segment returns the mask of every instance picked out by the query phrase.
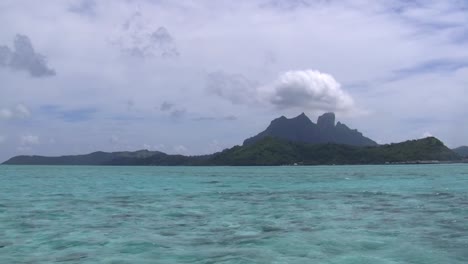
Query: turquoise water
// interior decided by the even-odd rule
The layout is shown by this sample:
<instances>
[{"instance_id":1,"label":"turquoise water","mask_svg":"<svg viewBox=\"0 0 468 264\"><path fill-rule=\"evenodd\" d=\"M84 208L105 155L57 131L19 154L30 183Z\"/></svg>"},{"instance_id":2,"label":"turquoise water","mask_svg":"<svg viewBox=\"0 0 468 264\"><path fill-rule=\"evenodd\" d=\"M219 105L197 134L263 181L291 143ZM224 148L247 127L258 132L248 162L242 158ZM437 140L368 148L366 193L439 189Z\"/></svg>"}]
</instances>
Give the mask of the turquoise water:
<instances>
[{"instance_id":1,"label":"turquoise water","mask_svg":"<svg viewBox=\"0 0 468 264\"><path fill-rule=\"evenodd\" d=\"M246 167L106 167L40 166L0 166L0 263L272 263L389 264L396 263L447 264L468 263L468 165L408 165L402 166Z\"/></svg>"}]
</instances>

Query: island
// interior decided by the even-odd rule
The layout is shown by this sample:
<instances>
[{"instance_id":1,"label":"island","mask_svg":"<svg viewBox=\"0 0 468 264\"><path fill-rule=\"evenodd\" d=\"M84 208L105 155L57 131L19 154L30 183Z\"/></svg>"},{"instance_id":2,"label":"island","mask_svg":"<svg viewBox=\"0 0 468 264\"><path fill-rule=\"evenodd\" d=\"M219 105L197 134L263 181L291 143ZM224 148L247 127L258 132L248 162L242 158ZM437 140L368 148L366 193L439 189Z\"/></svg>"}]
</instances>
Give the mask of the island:
<instances>
[{"instance_id":1,"label":"island","mask_svg":"<svg viewBox=\"0 0 468 264\"><path fill-rule=\"evenodd\" d=\"M370 164L423 164L459 162L463 160L463 155L456 151L450 149L438 139L433 137L390 144L380 145L357 130L353 129L339 122L335 124L335 113L326 113L318 118L317 124L313 122L303 113L296 117L289 119L283 116L272 121L266 130L244 141L243 146L237 146L209 155L194 156L172 155L157 151L141 150L132 152L128 151L114 152L96 152L84 155L74 155L54 157L34 156L15 156L2 164L17 165L85 165L146 166L264 166L287 165L347 165Z\"/></svg>"}]
</instances>

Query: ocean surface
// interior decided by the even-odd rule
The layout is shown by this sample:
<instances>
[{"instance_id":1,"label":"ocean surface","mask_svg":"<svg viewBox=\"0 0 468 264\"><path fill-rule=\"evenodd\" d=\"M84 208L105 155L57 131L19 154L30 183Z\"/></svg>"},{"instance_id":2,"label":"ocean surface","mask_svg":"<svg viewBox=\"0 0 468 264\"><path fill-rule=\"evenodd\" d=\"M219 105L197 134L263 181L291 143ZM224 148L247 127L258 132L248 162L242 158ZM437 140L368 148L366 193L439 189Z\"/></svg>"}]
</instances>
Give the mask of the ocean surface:
<instances>
[{"instance_id":1,"label":"ocean surface","mask_svg":"<svg viewBox=\"0 0 468 264\"><path fill-rule=\"evenodd\" d=\"M235 167L102 167L58 166L0 166L0 263L256 263L404 264L464 264L468 263L468 165L405 165L399 166Z\"/></svg>"}]
</instances>

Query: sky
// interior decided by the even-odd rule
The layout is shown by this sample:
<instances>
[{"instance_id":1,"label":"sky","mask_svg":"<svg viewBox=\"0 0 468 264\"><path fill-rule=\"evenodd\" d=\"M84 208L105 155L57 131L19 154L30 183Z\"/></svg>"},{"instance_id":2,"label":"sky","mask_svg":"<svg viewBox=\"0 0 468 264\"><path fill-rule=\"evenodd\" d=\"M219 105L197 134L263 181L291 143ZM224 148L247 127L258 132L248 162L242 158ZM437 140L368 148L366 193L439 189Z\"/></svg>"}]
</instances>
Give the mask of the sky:
<instances>
[{"instance_id":1,"label":"sky","mask_svg":"<svg viewBox=\"0 0 468 264\"><path fill-rule=\"evenodd\" d=\"M323 112L335 112L338 120L382 144L432 136L439 138L450 148L468 144L468 1L460 0L433 1L405 0L237 0L188 0L184 1L154 0L1 0L0 6L0 162L16 155L46 155L83 154L99 150L108 151L147 149L190 155L211 153L235 145L265 129L271 120L282 115L293 117L304 112L314 121Z\"/></svg>"}]
</instances>

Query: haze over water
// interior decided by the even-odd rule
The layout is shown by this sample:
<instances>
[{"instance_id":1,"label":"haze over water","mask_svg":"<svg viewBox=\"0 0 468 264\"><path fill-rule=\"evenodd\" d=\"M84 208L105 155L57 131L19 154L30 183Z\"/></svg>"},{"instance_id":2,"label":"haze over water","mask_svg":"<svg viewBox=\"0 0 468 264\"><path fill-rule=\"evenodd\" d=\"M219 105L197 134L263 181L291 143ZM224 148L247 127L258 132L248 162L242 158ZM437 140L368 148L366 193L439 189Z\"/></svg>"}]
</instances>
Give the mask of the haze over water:
<instances>
[{"instance_id":1,"label":"haze over water","mask_svg":"<svg viewBox=\"0 0 468 264\"><path fill-rule=\"evenodd\" d=\"M468 263L468 165L412 165L408 166L336 166L302 167L142 167L0 166L0 263L334 263L386 263L448 263L455 264Z\"/></svg>"}]
</instances>

